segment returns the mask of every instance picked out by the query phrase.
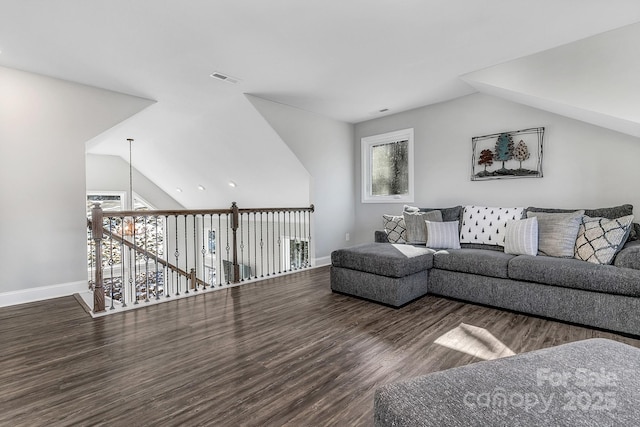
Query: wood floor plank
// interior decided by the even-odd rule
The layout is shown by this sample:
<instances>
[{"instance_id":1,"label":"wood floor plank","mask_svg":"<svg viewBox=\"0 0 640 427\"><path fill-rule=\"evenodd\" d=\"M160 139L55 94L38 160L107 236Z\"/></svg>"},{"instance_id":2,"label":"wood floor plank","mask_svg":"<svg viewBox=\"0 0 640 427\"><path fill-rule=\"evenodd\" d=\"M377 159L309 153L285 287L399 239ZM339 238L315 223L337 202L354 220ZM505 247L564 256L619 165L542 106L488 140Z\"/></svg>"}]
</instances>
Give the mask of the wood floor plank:
<instances>
[{"instance_id":1,"label":"wood floor plank","mask_svg":"<svg viewBox=\"0 0 640 427\"><path fill-rule=\"evenodd\" d=\"M0 309L0 425L22 426L57 425L201 425L230 426L372 425L373 393L380 385L478 361L593 337L605 337L640 347L639 340L611 333L432 296L427 296L398 310L329 291L329 269L325 267L91 320L73 296Z\"/></svg>"}]
</instances>

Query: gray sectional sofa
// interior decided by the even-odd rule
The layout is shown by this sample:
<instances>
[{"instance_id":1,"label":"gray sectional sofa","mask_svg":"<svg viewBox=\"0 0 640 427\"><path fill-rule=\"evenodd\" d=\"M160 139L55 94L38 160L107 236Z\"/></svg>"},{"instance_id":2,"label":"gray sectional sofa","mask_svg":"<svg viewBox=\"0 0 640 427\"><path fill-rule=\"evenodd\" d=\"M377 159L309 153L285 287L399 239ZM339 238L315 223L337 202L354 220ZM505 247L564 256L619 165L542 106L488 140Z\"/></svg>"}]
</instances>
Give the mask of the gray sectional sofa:
<instances>
[{"instance_id":1,"label":"gray sectional sofa","mask_svg":"<svg viewBox=\"0 0 640 427\"><path fill-rule=\"evenodd\" d=\"M361 297L397 307L428 293L604 329L639 336L640 332L640 242L637 238L638 224L632 224L633 231L625 245L617 254L611 265L596 264L576 259L545 256L515 255L505 253L500 246L465 244L459 249L433 250L423 245L389 244L386 231L375 231L375 242L332 252L331 286L333 291ZM631 210L630 204L615 208L585 211L587 215L616 217ZM461 207L441 209L445 221L460 215ZM526 208L533 212L537 208Z\"/></svg>"}]
</instances>

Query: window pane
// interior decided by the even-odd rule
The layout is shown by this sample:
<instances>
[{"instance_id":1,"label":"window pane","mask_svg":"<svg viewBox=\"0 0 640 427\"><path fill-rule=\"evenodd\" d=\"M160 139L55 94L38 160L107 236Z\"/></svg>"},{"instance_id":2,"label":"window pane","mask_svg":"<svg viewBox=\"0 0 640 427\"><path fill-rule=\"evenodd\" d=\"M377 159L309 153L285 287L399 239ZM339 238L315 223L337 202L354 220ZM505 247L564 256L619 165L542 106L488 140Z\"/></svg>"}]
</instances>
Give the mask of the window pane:
<instances>
[{"instance_id":1,"label":"window pane","mask_svg":"<svg viewBox=\"0 0 640 427\"><path fill-rule=\"evenodd\" d=\"M409 147L408 140L404 140L385 144L375 145L371 147L371 162L372 196L378 196L400 195L409 193Z\"/></svg>"}]
</instances>

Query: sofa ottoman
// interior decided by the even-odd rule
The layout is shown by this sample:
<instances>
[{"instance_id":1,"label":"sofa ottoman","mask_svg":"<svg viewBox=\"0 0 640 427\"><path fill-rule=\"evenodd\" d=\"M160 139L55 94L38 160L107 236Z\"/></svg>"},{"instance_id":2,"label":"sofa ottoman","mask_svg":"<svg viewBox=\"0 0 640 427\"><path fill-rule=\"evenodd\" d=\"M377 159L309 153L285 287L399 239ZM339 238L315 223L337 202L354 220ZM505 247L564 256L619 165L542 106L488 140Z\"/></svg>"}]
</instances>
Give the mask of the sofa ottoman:
<instances>
[{"instance_id":1,"label":"sofa ottoman","mask_svg":"<svg viewBox=\"0 0 640 427\"><path fill-rule=\"evenodd\" d=\"M374 421L376 426L459 426L482 425L539 426L550 425L575 426L579 425L598 426L637 425L640 415L640 373L638 369L640 349L608 339L589 339L495 360L482 362L438 372L402 382L387 385L376 390L374 400Z\"/></svg>"},{"instance_id":2,"label":"sofa ottoman","mask_svg":"<svg viewBox=\"0 0 640 427\"><path fill-rule=\"evenodd\" d=\"M428 271L433 265L433 250L422 247L400 244L368 243L359 246L333 251L331 255L332 264L330 277L332 291L363 298L395 307L399 307L427 293Z\"/></svg>"}]
</instances>

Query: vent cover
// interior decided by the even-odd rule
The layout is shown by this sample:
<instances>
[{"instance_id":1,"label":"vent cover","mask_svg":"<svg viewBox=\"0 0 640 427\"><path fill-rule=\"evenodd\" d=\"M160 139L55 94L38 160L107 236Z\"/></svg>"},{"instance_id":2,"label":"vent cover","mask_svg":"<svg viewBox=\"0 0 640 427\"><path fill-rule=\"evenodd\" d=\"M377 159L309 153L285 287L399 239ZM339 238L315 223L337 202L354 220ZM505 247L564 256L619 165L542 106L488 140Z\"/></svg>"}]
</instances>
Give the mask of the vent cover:
<instances>
[{"instance_id":1,"label":"vent cover","mask_svg":"<svg viewBox=\"0 0 640 427\"><path fill-rule=\"evenodd\" d=\"M223 73L217 71L210 74L210 77L223 81L234 84L240 82L240 79L231 76Z\"/></svg>"}]
</instances>

